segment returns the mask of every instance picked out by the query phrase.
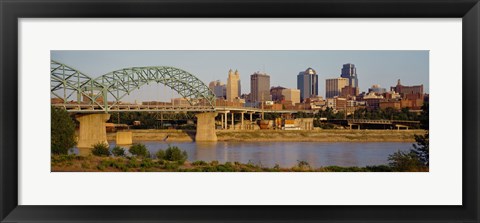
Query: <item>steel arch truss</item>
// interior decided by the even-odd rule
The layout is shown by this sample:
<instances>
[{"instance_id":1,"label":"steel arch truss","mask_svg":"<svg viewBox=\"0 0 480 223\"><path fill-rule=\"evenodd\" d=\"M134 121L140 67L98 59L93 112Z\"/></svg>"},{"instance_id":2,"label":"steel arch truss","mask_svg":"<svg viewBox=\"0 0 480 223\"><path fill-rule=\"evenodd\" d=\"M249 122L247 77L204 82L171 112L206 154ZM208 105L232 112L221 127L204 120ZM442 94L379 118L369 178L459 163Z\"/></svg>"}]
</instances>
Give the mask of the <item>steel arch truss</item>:
<instances>
[{"instance_id":1,"label":"steel arch truss","mask_svg":"<svg viewBox=\"0 0 480 223\"><path fill-rule=\"evenodd\" d=\"M111 72L95 79L99 83L106 87L108 94L114 97L117 102L121 100L125 96L144 85L153 82L160 83L171 88L184 98L188 100L190 104L194 106L197 105L210 106L214 107L216 98L213 92L203 82L193 75L183 70L177 68L165 66L157 66L153 67L139 67L127 68Z\"/></svg>"},{"instance_id":2,"label":"steel arch truss","mask_svg":"<svg viewBox=\"0 0 480 223\"><path fill-rule=\"evenodd\" d=\"M52 94L63 101L63 103L67 103L75 101L79 103L83 100L87 99L86 101L94 102L94 104L103 107L103 105L98 102L99 92L101 92L104 87L98 83L90 77L77 70L66 65L53 60L51 60L51 94Z\"/></svg>"},{"instance_id":3,"label":"steel arch truss","mask_svg":"<svg viewBox=\"0 0 480 223\"><path fill-rule=\"evenodd\" d=\"M208 106L214 109L216 97L206 84L193 75L183 70L173 67L164 66L124 68L120 70L116 70L94 79L83 73L66 65L52 60L51 63L51 93L58 98L62 99L64 104L70 103L74 101L80 104L82 100L97 107L106 112L114 106L118 105L122 98L143 86L152 82L160 83L172 89L184 98L187 99L191 106ZM109 98L114 99L109 102Z\"/></svg>"}]
</instances>

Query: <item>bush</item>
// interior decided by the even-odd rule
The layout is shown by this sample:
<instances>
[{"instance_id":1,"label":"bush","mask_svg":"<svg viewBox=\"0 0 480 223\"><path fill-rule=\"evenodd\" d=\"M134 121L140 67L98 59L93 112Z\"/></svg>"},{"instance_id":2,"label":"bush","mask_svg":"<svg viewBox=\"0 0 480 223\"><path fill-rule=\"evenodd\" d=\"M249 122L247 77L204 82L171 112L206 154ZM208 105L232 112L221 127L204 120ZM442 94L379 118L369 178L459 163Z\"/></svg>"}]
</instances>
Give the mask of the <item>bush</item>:
<instances>
[{"instance_id":1,"label":"bush","mask_svg":"<svg viewBox=\"0 0 480 223\"><path fill-rule=\"evenodd\" d=\"M161 150L160 150L158 151L157 151L156 155L157 159L162 160L166 159L165 158L165 151Z\"/></svg>"},{"instance_id":2,"label":"bush","mask_svg":"<svg viewBox=\"0 0 480 223\"><path fill-rule=\"evenodd\" d=\"M115 146L112 150L112 154L117 157L124 157L125 155L125 149L118 146Z\"/></svg>"},{"instance_id":3,"label":"bush","mask_svg":"<svg viewBox=\"0 0 480 223\"><path fill-rule=\"evenodd\" d=\"M150 155L145 145L143 144L135 144L130 147L129 152L133 155L139 157L149 157Z\"/></svg>"},{"instance_id":4,"label":"bush","mask_svg":"<svg viewBox=\"0 0 480 223\"><path fill-rule=\"evenodd\" d=\"M197 160L199 161L195 161L191 164L194 166L204 166L208 164L206 162L202 160Z\"/></svg>"},{"instance_id":5,"label":"bush","mask_svg":"<svg viewBox=\"0 0 480 223\"><path fill-rule=\"evenodd\" d=\"M96 156L102 156L100 157L106 156L110 156L110 153L108 144L102 143L98 143L93 146L92 154Z\"/></svg>"},{"instance_id":6,"label":"bush","mask_svg":"<svg viewBox=\"0 0 480 223\"><path fill-rule=\"evenodd\" d=\"M69 149L73 148L76 144L75 139L75 124L74 122L67 112L67 111L51 107L51 150L52 154L68 154Z\"/></svg>"},{"instance_id":7,"label":"bush","mask_svg":"<svg viewBox=\"0 0 480 223\"><path fill-rule=\"evenodd\" d=\"M166 149L164 159L170 161L176 161L180 164L183 164L186 160L188 157L186 151L181 151L178 147L174 146L170 146Z\"/></svg>"},{"instance_id":8,"label":"bush","mask_svg":"<svg viewBox=\"0 0 480 223\"><path fill-rule=\"evenodd\" d=\"M412 152L408 152L398 151L393 154L389 156L388 160L390 161L389 166L395 171L404 172L421 171L423 165L420 160L418 156L414 153Z\"/></svg>"}]
</instances>

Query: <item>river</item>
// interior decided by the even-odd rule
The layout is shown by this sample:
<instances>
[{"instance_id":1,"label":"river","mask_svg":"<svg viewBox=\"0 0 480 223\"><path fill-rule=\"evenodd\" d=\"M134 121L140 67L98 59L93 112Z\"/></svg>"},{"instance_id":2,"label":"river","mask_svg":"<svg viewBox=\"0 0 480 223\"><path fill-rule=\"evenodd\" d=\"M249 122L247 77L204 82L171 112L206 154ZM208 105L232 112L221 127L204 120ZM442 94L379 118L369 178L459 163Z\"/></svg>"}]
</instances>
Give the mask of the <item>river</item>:
<instances>
[{"instance_id":1,"label":"river","mask_svg":"<svg viewBox=\"0 0 480 223\"><path fill-rule=\"evenodd\" d=\"M188 153L188 161L194 161L198 160L209 161L218 160L220 163L237 161L243 163L253 162L268 167L272 167L278 164L282 167L291 167L297 164L298 161L306 161L313 167L329 166L333 165L346 167L351 166L365 167L363 166L388 164L388 156L398 150L407 151L412 148L412 143L398 142L369 142L361 143L339 142L222 142L210 143L176 142L170 143L155 141L140 141L137 143L142 143L146 145L153 156L160 149L166 149L168 145L177 146ZM114 147L114 142L110 142L110 146Z\"/></svg>"}]
</instances>

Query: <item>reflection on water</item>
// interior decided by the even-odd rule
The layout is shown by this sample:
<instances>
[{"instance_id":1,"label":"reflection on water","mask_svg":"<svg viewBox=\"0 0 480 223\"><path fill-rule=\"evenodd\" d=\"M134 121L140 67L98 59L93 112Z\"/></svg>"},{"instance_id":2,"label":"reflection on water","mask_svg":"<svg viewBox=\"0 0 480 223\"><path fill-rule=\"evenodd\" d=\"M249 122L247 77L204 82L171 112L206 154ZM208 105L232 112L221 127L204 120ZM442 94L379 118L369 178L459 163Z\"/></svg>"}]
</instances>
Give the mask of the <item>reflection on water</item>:
<instances>
[{"instance_id":1,"label":"reflection on water","mask_svg":"<svg viewBox=\"0 0 480 223\"><path fill-rule=\"evenodd\" d=\"M237 161L243 163L251 162L272 168L276 163L283 167L291 167L297 164L298 160L306 161L313 167L328 166L332 165L343 166L357 166L361 167L369 165L379 165L388 163L388 155L400 150L406 151L412 148L412 143L383 142L361 143L353 143L341 142L337 143L321 142L229 142L191 143L174 142L142 141L138 143L144 143L153 155L160 149L165 149L170 145L177 146L181 149L187 151L189 161L201 160L208 161L218 160L220 163ZM113 141L109 145L114 146Z\"/></svg>"}]
</instances>

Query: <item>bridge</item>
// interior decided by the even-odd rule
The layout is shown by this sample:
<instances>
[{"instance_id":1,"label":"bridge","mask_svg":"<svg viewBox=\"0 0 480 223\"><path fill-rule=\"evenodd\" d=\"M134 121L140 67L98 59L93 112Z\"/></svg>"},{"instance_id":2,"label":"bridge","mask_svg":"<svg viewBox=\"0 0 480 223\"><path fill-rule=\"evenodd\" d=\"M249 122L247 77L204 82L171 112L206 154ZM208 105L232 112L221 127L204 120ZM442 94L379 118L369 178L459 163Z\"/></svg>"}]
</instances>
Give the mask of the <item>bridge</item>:
<instances>
[{"instance_id":1,"label":"bridge","mask_svg":"<svg viewBox=\"0 0 480 223\"><path fill-rule=\"evenodd\" d=\"M353 126L355 126L359 129L360 129L362 125L369 125L386 126L390 126L394 127L398 129L402 128L407 129L410 127L420 125L420 121L400 120L394 120L380 119L376 120L368 119L337 119L335 120L328 120L329 122L339 124L346 126L348 125L351 130Z\"/></svg>"},{"instance_id":2,"label":"bridge","mask_svg":"<svg viewBox=\"0 0 480 223\"><path fill-rule=\"evenodd\" d=\"M197 126L196 141L216 141L215 124L215 118L218 114L215 107L216 96L203 82L189 72L174 67L166 66L133 67L116 70L95 78L65 64L51 60L51 93L53 97L62 101L58 104L55 103L51 106L65 109L71 113L77 114L76 119L80 122L78 148L91 148L94 144L107 141L106 135L105 124L110 117L109 112L136 111L158 111L175 112L180 111L184 112L189 111L197 112ZM189 106L182 107L123 105L120 100L132 92L150 83L163 84L176 92L188 101Z\"/></svg>"}]
</instances>

